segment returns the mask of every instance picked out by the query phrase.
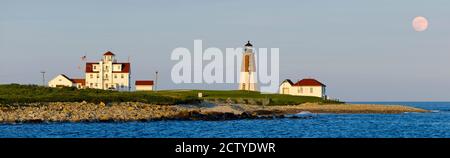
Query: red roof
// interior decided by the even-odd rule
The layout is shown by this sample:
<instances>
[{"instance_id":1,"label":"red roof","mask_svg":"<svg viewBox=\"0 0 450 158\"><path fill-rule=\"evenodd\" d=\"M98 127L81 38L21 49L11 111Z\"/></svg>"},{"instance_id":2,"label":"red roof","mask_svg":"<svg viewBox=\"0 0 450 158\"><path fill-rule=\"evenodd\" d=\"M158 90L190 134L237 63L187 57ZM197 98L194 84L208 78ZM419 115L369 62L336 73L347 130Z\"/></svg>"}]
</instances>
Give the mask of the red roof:
<instances>
[{"instance_id":1,"label":"red roof","mask_svg":"<svg viewBox=\"0 0 450 158\"><path fill-rule=\"evenodd\" d=\"M104 56L114 56L115 54L109 51L105 53L104 52Z\"/></svg>"},{"instance_id":2,"label":"red roof","mask_svg":"<svg viewBox=\"0 0 450 158\"><path fill-rule=\"evenodd\" d=\"M85 84L85 79L69 79L74 83L78 83L84 86Z\"/></svg>"},{"instance_id":3,"label":"red roof","mask_svg":"<svg viewBox=\"0 0 450 158\"><path fill-rule=\"evenodd\" d=\"M113 71L113 73L129 73L131 69L131 67L130 63L112 63L115 64L122 64L121 68L123 69L119 71ZM93 64L99 64L97 63L86 63L85 72L87 73L91 73L95 72L93 70Z\"/></svg>"},{"instance_id":4,"label":"red roof","mask_svg":"<svg viewBox=\"0 0 450 158\"><path fill-rule=\"evenodd\" d=\"M93 72L93 64L99 64L97 63L86 63L85 71L86 73L90 73Z\"/></svg>"},{"instance_id":5,"label":"red roof","mask_svg":"<svg viewBox=\"0 0 450 158\"><path fill-rule=\"evenodd\" d=\"M292 86L321 86L325 87L327 86L318 81L314 79L303 79L299 81Z\"/></svg>"},{"instance_id":6,"label":"red roof","mask_svg":"<svg viewBox=\"0 0 450 158\"><path fill-rule=\"evenodd\" d=\"M122 64L122 67L121 65L122 70L120 71L113 71L116 73L129 73L131 68L130 63L113 63L116 64Z\"/></svg>"},{"instance_id":7,"label":"red roof","mask_svg":"<svg viewBox=\"0 0 450 158\"><path fill-rule=\"evenodd\" d=\"M154 85L154 81L150 80L136 80L135 85Z\"/></svg>"}]
</instances>

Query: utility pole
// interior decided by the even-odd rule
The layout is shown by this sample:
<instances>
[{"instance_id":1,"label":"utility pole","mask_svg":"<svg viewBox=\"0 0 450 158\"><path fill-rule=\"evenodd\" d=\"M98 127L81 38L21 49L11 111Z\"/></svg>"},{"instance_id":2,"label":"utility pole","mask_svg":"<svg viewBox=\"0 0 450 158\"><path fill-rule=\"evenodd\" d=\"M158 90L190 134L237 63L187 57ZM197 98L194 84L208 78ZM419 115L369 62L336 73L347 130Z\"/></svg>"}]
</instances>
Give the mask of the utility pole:
<instances>
[{"instance_id":1,"label":"utility pole","mask_svg":"<svg viewBox=\"0 0 450 158\"><path fill-rule=\"evenodd\" d=\"M42 73L42 86L46 87L45 86L45 73L47 72L44 71L39 72Z\"/></svg>"},{"instance_id":2,"label":"utility pole","mask_svg":"<svg viewBox=\"0 0 450 158\"><path fill-rule=\"evenodd\" d=\"M155 77L155 93L157 89L158 79L158 71L156 71L155 74L156 74Z\"/></svg>"}]
</instances>

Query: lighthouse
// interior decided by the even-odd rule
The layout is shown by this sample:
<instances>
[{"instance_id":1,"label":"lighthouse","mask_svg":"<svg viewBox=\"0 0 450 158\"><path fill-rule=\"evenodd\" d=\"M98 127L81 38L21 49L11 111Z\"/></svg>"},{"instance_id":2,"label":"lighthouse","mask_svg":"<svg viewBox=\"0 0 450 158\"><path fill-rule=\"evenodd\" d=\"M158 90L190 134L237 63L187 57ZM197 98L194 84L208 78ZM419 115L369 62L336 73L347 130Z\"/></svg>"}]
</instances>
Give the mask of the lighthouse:
<instances>
[{"instance_id":1,"label":"lighthouse","mask_svg":"<svg viewBox=\"0 0 450 158\"><path fill-rule=\"evenodd\" d=\"M256 77L256 73L255 57L253 51L253 45L252 45L249 40L245 46L244 53L243 53L241 69L240 74L239 90L256 91L257 91L255 77Z\"/></svg>"}]
</instances>

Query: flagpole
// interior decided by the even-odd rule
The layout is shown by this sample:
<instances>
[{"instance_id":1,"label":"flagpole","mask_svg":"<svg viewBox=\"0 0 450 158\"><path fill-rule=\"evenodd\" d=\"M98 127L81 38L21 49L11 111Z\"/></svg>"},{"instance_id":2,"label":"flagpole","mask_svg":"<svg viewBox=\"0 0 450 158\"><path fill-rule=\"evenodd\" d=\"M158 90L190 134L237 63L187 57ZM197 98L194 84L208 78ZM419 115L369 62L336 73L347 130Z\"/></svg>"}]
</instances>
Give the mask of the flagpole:
<instances>
[{"instance_id":1,"label":"flagpole","mask_svg":"<svg viewBox=\"0 0 450 158\"><path fill-rule=\"evenodd\" d=\"M128 79L128 90L130 93L131 89L131 82L130 84L131 80L131 67L129 72ZM130 61L130 57L129 55L127 60L129 60L127 62L131 65Z\"/></svg>"},{"instance_id":2,"label":"flagpole","mask_svg":"<svg viewBox=\"0 0 450 158\"><path fill-rule=\"evenodd\" d=\"M86 52L85 55L81 57L81 63L83 66L80 65L78 68L79 68L81 72L81 75L82 77L85 69L86 64L85 64L87 57Z\"/></svg>"},{"instance_id":3,"label":"flagpole","mask_svg":"<svg viewBox=\"0 0 450 158\"><path fill-rule=\"evenodd\" d=\"M156 71L155 74L156 74L155 79L155 93L157 91L158 77L158 71Z\"/></svg>"}]
</instances>

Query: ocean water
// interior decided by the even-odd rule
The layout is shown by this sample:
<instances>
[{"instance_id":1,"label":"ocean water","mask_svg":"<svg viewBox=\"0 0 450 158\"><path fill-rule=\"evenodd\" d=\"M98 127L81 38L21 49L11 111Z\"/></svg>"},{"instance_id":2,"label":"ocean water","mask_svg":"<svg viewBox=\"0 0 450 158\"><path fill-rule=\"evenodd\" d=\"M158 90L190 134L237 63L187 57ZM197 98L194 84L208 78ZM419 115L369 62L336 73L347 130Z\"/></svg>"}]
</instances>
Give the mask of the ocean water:
<instances>
[{"instance_id":1,"label":"ocean water","mask_svg":"<svg viewBox=\"0 0 450 158\"><path fill-rule=\"evenodd\" d=\"M401 104L431 110L431 113L376 114L313 114L313 118L301 119L286 118L280 119L244 120L218 121L164 121L142 122L114 123L37 123L15 124L0 124L0 137L5 138L32 138L36 137L65 138L165 138L240 138L244 137L248 138L450 138L450 102L369 102L380 104Z\"/></svg>"}]
</instances>

